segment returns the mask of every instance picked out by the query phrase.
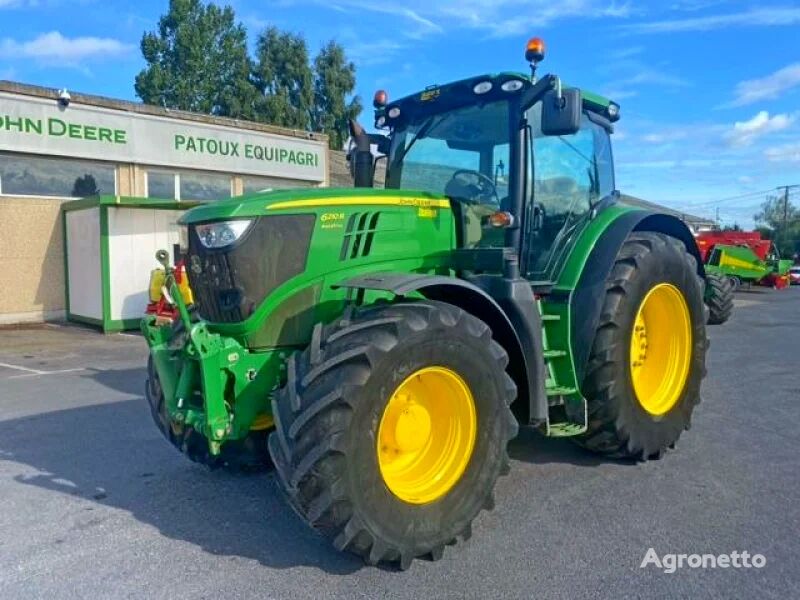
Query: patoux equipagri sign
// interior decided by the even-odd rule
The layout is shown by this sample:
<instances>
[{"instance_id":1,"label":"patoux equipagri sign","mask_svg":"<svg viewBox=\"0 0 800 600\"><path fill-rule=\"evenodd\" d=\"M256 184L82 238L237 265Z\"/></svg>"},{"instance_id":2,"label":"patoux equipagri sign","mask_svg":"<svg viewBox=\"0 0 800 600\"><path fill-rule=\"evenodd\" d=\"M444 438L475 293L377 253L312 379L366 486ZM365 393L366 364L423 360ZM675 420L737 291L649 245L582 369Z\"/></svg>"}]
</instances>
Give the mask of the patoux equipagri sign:
<instances>
[{"instance_id":1,"label":"patoux equipagri sign","mask_svg":"<svg viewBox=\"0 0 800 600\"><path fill-rule=\"evenodd\" d=\"M52 99L19 96L0 92L0 150L101 160L268 176L319 182L324 181L327 168L324 142L205 124L183 122L167 118L119 111L74 103L64 108Z\"/></svg>"}]
</instances>

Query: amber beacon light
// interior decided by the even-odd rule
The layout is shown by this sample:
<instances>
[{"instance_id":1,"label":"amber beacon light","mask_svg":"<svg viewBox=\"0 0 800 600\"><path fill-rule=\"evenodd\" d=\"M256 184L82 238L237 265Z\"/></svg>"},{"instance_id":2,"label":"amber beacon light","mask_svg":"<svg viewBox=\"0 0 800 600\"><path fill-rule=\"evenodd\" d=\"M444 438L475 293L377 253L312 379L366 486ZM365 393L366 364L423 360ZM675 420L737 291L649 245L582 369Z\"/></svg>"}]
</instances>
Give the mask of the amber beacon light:
<instances>
[{"instance_id":1,"label":"amber beacon light","mask_svg":"<svg viewBox=\"0 0 800 600\"><path fill-rule=\"evenodd\" d=\"M533 63L541 62L545 56L545 45L543 40L538 37L533 37L527 42L525 57L528 62Z\"/></svg>"}]
</instances>

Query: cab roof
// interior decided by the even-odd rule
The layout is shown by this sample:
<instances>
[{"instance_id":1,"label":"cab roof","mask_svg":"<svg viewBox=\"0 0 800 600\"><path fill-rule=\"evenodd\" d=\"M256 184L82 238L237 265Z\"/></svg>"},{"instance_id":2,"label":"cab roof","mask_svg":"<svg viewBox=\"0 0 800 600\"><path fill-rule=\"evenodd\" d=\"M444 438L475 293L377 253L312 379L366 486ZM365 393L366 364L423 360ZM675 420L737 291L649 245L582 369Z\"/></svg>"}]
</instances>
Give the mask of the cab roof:
<instances>
[{"instance_id":1,"label":"cab roof","mask_svg":"<svg viewBox=\"0 0 800 600\"><path fill-rule=\"evenodd\" d=\"M502 72L495 74L483 74L441 85L428 86L423 90L390 102L386 106L376 110L376 125L382 117L387 125L396 119L411 118L420 113L428 113L434 105L442 105L444 110L474 103L476 98L480 98L487 102L499 100L522 93L533 85L529 76L518 72ZM609 106L614 105L617 109L614 121L618 119L618 104L605 97L585 90L580 90L584 109L609 118ZM490 90L479 95L474 91L475 86L483 82L492 83ZM394 109L399 109L398 117L391 117ZM571 86L564 84L565 89Z\"/></svg>"}]
</instances>

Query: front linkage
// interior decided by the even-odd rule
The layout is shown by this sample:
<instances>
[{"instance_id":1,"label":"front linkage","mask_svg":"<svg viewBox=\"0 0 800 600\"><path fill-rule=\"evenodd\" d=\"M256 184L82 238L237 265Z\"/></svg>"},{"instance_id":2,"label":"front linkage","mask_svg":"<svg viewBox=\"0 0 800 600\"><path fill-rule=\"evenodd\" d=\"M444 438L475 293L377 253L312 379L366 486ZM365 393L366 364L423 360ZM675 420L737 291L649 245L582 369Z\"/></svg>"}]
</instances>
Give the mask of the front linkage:
<instances>
[{"instance_id":1,"label":"front linkage","mask_svg":"<svg viewBox=\"0 0 800 600\"><path fill-rule=\"evenodd\" d=\"M251 353L234 339L210 332L204 321L193 321L175 280L174 269L169 263L169 254L162 249L156 256L166 272L164 295L177 307L179 320L174 323L154 315L144 318L141 329L150 347L153 368L150 377L158 380L149 384L148 394L158 396L151 400L151 405L164 426L164 435L186 453L195 454L191 457L211 464L223 454L223 444L246 440L251 433L265 430L272 425L271 415L259 411L259 406L267 410L270 386L260 385L270 379L269 374L278 371L284 358L277 352ZM187 441L193 431L207 441L207 461L197 454L197 448L189 448ZM263 462L266 456L252 457L247 462Z\"/></svg>"}]
</instances>

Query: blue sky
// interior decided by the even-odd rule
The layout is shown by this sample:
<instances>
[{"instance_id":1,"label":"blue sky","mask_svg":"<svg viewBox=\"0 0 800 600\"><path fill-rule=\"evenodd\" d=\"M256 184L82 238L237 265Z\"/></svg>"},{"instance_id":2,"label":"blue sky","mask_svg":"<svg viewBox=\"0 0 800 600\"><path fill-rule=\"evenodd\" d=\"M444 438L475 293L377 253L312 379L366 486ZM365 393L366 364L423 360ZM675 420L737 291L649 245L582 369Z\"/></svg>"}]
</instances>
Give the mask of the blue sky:
<instances>
[{"instance_id":1,"label":"blue sky","mask_svg":"<svg viewBox=\"0 0 800 600\"><path fill-rule=\"evenodd\" d=\"M384 88L395 98L423 87L484 72L524 69L524 43L533 34L545 38L549 52L541 70L558 74L574 85L609 95L621 104L623 116L614 139L620 190L700 214L713 215L718 205L722 221L751 225L750 217L770 187L800 183L800 7L790 0L671 0L644 2L617 0L407 0L400 2L361 0L236 0L231 3L252 37L270 23L305 35L313 53L329 38L342 43L358 67L358 90L369 107L374 89ZM133 3L110 0L0 0L0 78L134 100L133 79L143 65L138 46L143 31L153 29L168 1L143 0Z\"/></svg>"}]
</instances>

